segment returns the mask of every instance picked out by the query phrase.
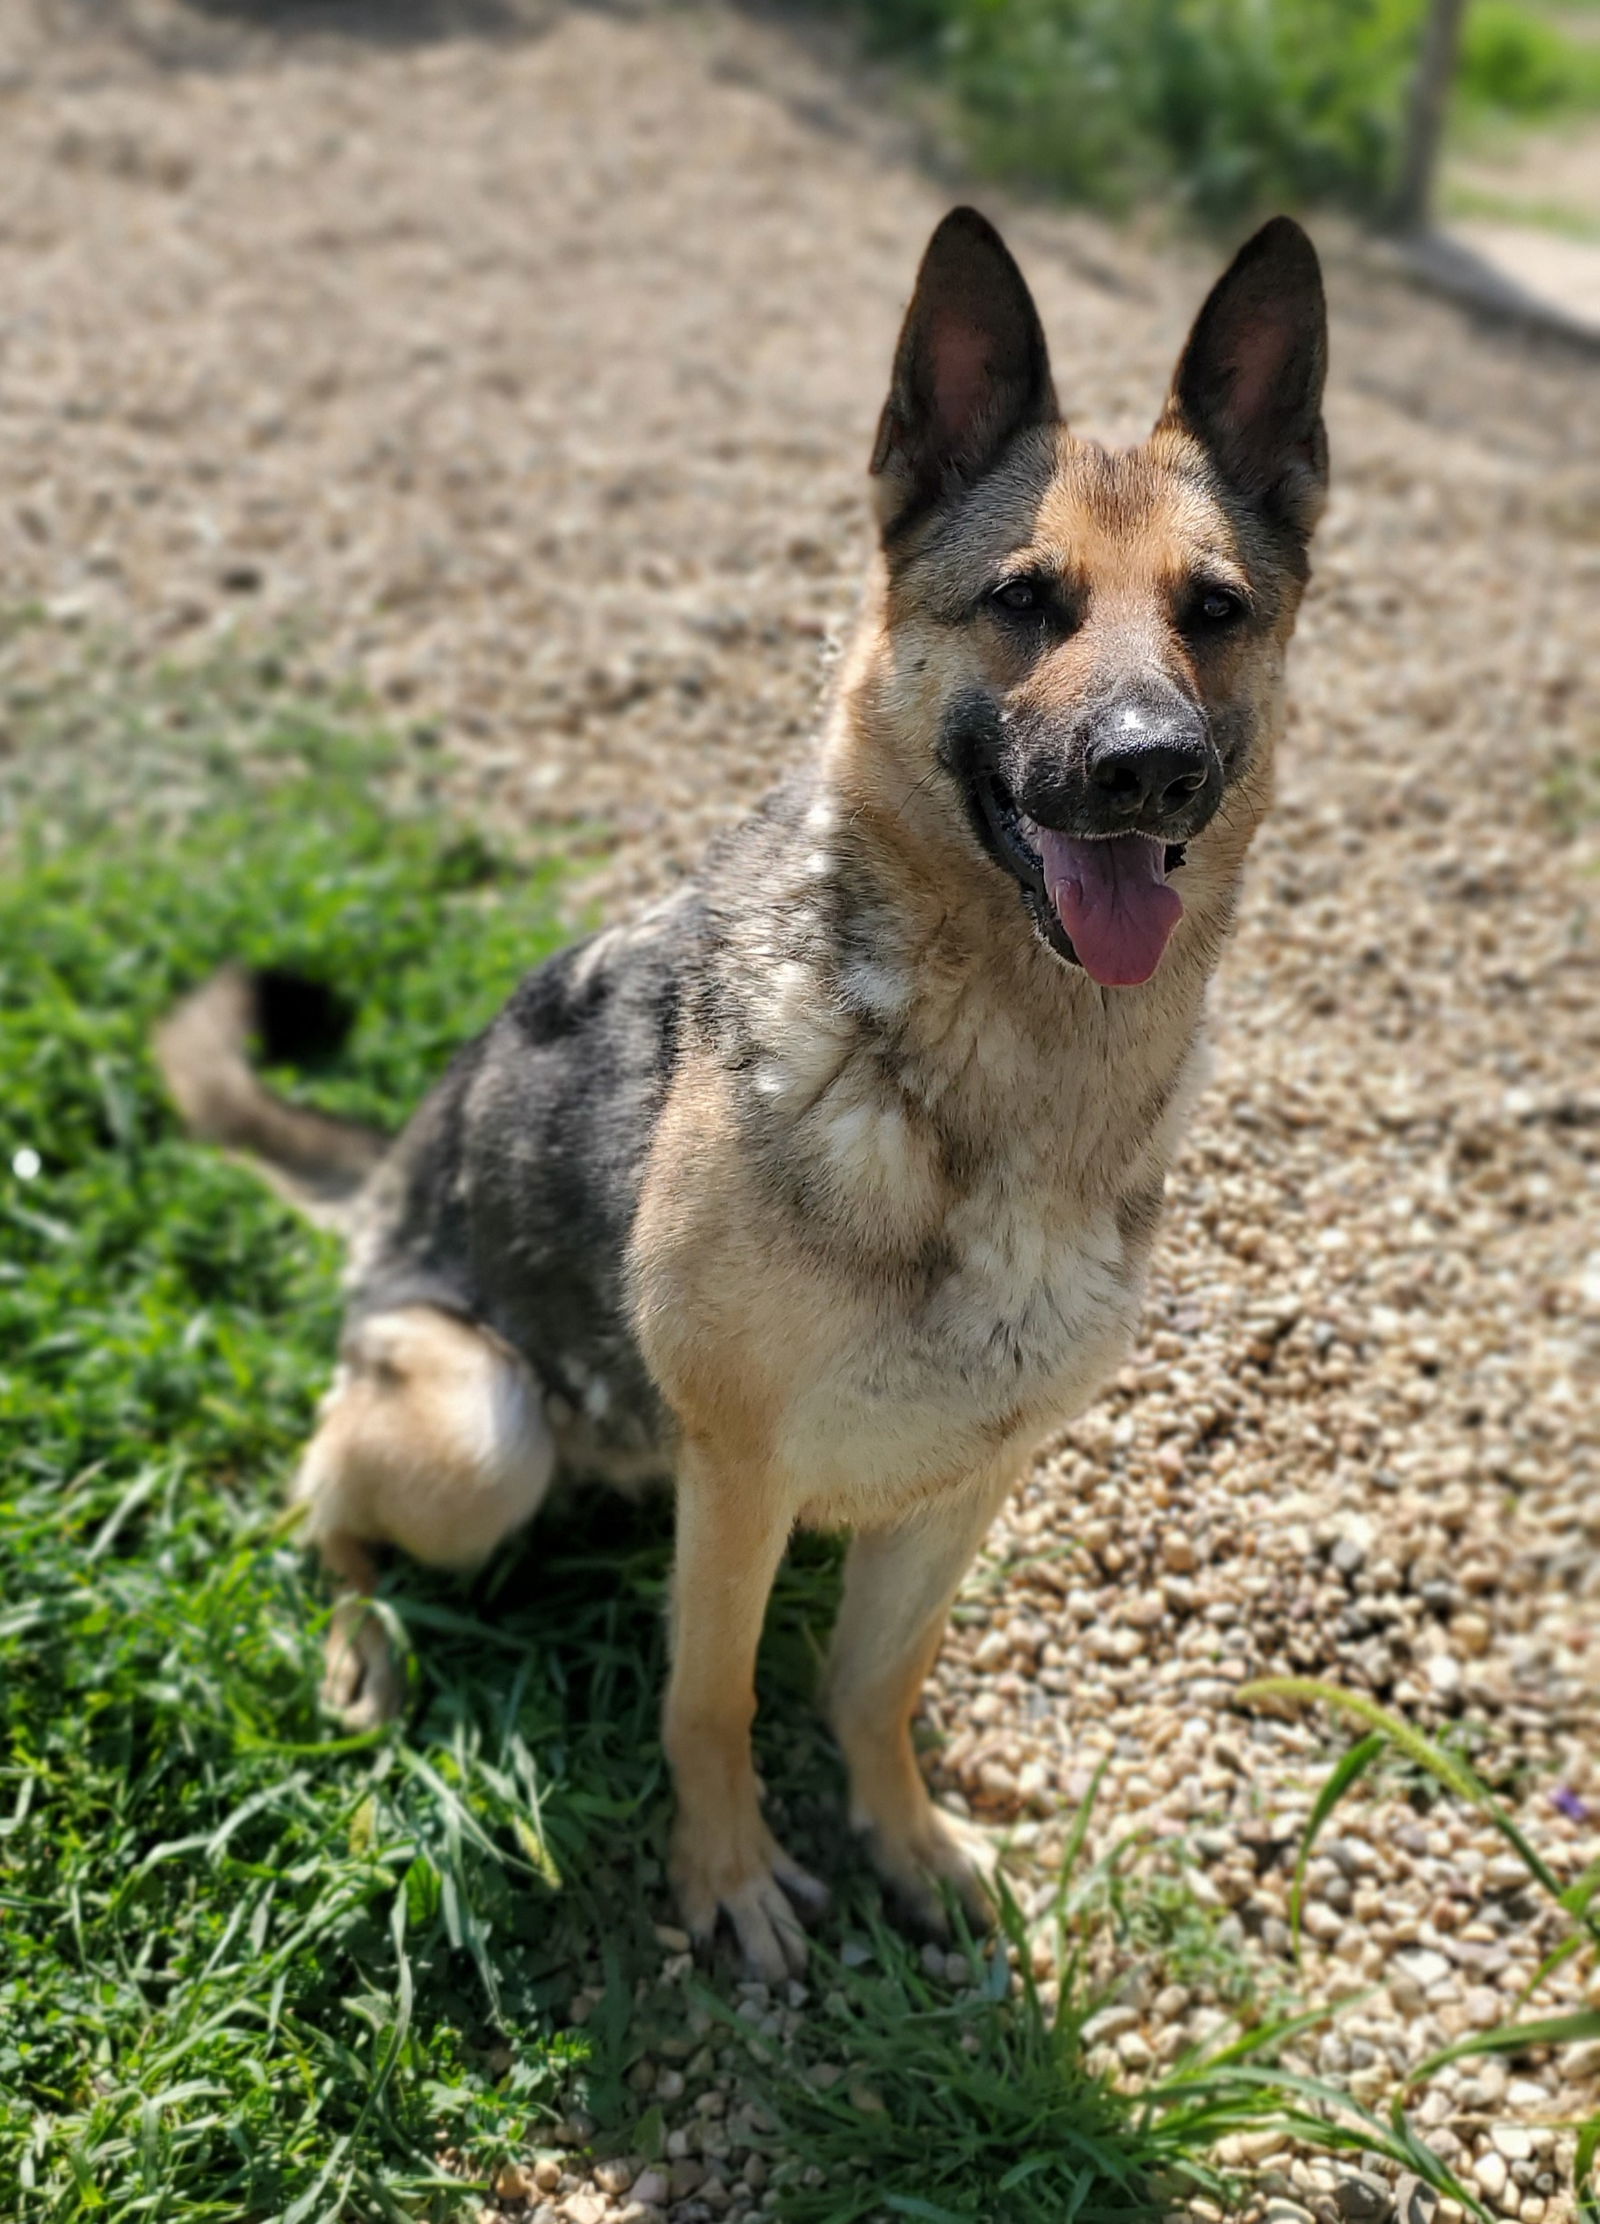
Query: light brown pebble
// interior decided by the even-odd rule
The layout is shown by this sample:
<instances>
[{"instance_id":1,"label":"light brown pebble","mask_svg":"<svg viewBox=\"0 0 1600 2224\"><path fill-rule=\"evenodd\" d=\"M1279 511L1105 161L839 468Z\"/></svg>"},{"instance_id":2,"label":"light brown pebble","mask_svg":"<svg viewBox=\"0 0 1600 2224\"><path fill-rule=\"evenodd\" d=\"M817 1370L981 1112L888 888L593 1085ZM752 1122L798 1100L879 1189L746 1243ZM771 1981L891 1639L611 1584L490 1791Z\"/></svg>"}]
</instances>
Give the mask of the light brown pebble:
<instances>
[{"instance_id":1,"label":"light brown pebble","mask_svg":"<svg viewBox=\"0 0 1600 2224\"><path fill-rule=\"evenodd\" d=\"M1476 2159L1472 2167L1472 2176L1479 2189L1491 2200L1498 2201L1505 2192L1510 2177L1506 2160L1497 2152L1492 2149Z\"/></svg>"},{"instance_id":2,"label":"light brown pebble","mask_svg":"<svg viewBox=\"0 0 1600 2224\"><path fill-rule=\"evenodd\" d=\"M1276 2128L1268 2128L1257 2131L1239 2133L1235 2139L1240 2162L1259 2167L1282 2151L1284 2144L1284 2134Z\"/></svg>"},{"instance_id":3,"label":"light brown pebble","mask_svg":"<svg viewBox=\"0 0 1600 2224\"><path fill-rule=\"evenodd\" d=\"M1507 2108L1536 2113L1546 2113L1550 2110L1551 2095L1548 2087L1538 2081L1524 2077L1509 2078L1504 2089L1504 2098ZM1542 2145L1548 2145L1551 2136L1548 2131L1535 2127L1528 2132L1536 2151L1542 2151ZM1571 2070L1573 2061L1567 2056L1564 2065Z\"/></svg>"}]
</instances>

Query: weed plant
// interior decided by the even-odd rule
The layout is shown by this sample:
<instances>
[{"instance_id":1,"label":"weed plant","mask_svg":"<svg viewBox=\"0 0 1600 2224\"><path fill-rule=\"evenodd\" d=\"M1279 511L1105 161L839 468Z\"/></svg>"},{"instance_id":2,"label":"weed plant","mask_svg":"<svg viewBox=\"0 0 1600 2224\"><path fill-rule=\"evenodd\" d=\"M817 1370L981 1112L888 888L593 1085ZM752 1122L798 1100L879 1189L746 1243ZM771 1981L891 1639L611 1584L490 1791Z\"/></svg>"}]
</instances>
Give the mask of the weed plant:
<instances>
[{"instance_id":1,"label":"weed plant","mask_svg":"<svg viewBox=\"0 0 1600 2224\"><path fill-rule=\"evenodd\" d=\"M1361 2105L1342 2087L1294 2067L1297 2044L1363 1995L1307 2008L1292 2003L1290 1971L1273 2001L1259 2002L1251 1972L1230 1985L1206 1936L1207 1916L1162 1850L1131 1833L1091 1862L1084 1857L1097 1786L1086 1796L1069 1837L1053 1908L1031 1925L1007 1896L997 1944L963 1940L978 1980L957 1994L908 1960L879 1922L869 1922L845 1956L819 1955L821 2003L795 2047L779 2052L733 2017L791 2158L781 2176L782 2216L796 2224L860 2224L887 2215L938 2224L1048 2224L1152 2215L1201 2194L1232 2207L1240 2190L1210 2158L1230 2132L1274 2128L1307 2151L1385 2157L1490 2224L1487 2212L1413 2129L1407 2105L1443 2068L1466 2057L1557 2049L1600 2037L1600 2010L1524 2014L1418 2059L1383 2117ZM1468 1803L1499 1831L1561 1917L1561 1936L1526 1990L1523 2009L1559 1967L1600 1955L1600 1864L1564 1884L1465 1760L1360 1695L1306 1680L1277 1679L1244 1688L1241 1706L1323 1705L1356 1721L1362 1734L1336 1762L1315 1801L1298 1855L1291 1903L1296 1938L1305 1867L1327 1821L1379 1758L1397 1759L1443 1796ZM1092 2072L1085 2027L1116 1990L1092 1973L1143 1961L1173 1975L1184 1952L1241 2011L1235 2029L1215 2045L1194 2047L1129 2091ZM1572 2199L1581 2224L1600 2224L1600 2115L1573 2126ZM1040 1937L1050 1939L1051 1983L1038 1982ZM1109 1926L1116 1950L1109 1960L1093 1950Z\"/></svg>"},{"instance_id":2,"label":"weed plant","mask_svg":"<svg viewBox=\"0 0 1600 2224\"><path fill-rule=\"evenodd\" d=\"M1501 1836L1526 1871L1531 1888L1555 1910L1560 1934L1523 1991L1516 2017L1430 2054L1413 2065L1393 2106L1392 2121L1401 2124L1406 2099L1452 2062L1486 2054L1518 2054L1600 2040L1600 2007L1532 2017L1522 2013L1556 1972L1571 1963L1592 1976L1600 1967L1600 1861L1564 1883L1464 1755L1428 1737L1366 1696L1312 1679L1268 1678L1242 1688L1240 1705L1323 1706L1353 1721L1361 1732L1328 1775L1313 1806L1299 1852L1291 1901L1291 1917L1297 1941L1305 1870L1317 1838L1341 1802L1378 1761L1393 1758L1478 1814ZM1574 2127L1573 2197L1583 2224L1600 2224L1600 2113Z\"/></svg>"},{"instance_id":3,"label":"weed plant","mask_svg":"<svg viewBox=\"0 0 1600 2224\"><path fill-rule=\"evenodd\" d=\"M1155 195L1172 197L1203 221L1232 226L1276 208L1331 202L1370 216L1382 212L1394 191L1407 92L1420 41L1425 0L842 0L877 51L902 58L946 99L969 156L986 174L1118 210ZM1456 94L1461 115L1543 119L1600 107L1600 49L1524 0L1475 0L1468 13Z\"/></svg>"}]
</instances>

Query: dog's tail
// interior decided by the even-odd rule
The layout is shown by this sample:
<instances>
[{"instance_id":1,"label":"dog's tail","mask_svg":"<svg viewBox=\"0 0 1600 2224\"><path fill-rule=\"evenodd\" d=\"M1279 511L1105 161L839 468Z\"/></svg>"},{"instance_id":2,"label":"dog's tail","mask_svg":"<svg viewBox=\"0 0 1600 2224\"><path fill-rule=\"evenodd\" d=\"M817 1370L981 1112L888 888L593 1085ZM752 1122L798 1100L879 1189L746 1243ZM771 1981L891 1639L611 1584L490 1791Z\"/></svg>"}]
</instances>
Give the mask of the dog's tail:
<instances>
[{"instance_id":1,"label":"dog's tail","mask_svg":"<svg viewBox=\"0 0 1600 2224\"><path fill-rule=\"evenodd\" d=\"M350 1224L358 1195L389 1146L390 1137L374 1128L295 1104L265 1087L251 1064L251 1046L259 1041L268 1060L333 1047L348 1025L348 1008L326 988L288 973L250 970L230 963L178 1004L155 1029L153 1050L171 1095L191 1133L245 1158L284 1198L318 1223L344 1232Z\"/></svg>"}]
</instances>

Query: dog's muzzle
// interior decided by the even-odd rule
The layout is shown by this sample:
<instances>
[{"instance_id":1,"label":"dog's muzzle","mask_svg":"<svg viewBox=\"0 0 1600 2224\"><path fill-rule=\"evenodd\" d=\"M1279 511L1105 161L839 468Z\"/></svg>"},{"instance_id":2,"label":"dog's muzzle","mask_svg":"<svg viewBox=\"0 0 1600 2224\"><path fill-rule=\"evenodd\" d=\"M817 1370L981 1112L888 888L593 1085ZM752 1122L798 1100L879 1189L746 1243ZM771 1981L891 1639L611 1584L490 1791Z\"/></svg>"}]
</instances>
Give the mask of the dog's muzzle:
<instances>
[{"instance_id":1,"label":"dog's muzzle","mask_svg":"<svg viewBox=\"0 0 1600 2224\"><path fill-rule=\"evenodd\" d=\"M1065 743L1036 722L1016 726L993 711L980 724L967 760L969 804L983 845L1018 880L1036 927L1053 950L1106 987L1129 987L1151 979L1182 915L1183 903L1169 877L1184 864L1184 844L1207 825L1222 798L1223 770L1202 710L1174 692L1122 696L1099 709L1086 733L1082 728Z\"/></svg>"}]
</instances>

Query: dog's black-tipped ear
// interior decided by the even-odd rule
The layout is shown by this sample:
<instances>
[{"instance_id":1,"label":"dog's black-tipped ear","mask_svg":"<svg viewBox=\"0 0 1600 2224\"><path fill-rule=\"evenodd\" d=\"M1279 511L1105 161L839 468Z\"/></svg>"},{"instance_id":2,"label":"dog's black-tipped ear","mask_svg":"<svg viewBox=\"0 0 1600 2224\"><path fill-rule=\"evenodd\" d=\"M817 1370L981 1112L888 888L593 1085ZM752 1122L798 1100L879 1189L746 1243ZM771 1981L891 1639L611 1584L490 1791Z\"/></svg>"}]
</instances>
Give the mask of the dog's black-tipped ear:
<instances>
[{"instance_id":1,"label":"dog's black-tipped ear","mask_svg":"<svg viewBox=\"0 0 1600 2224\"><path fill-rule=\"evenodd\" d=\"M1057 408L1042 325L1020 270L994 227L974 209L960 206L945 217L929 241L897 346L890 392L880 420L871 466L879 482L880 515L886 535L901 529L932 500L982 476L1021 429L1056 420Z\"/></svg>"},{"instance_id":2,"label":"dog's black-tipped ear","mask_svg":"<svg viewBox=\"0 0 1600 2224\"><path fill-rule=\"evenodd\" d=\"M1167 413L1202 439L1229 483L1273 520L1305 539L1317 520L1327 488L1328 460L1321 410L1327 355L1326 309L1318 257L1307 235L1291 218L1269 220L1244 246L1205 300L1178 365Z\"/></svg>"}]
</instances>

